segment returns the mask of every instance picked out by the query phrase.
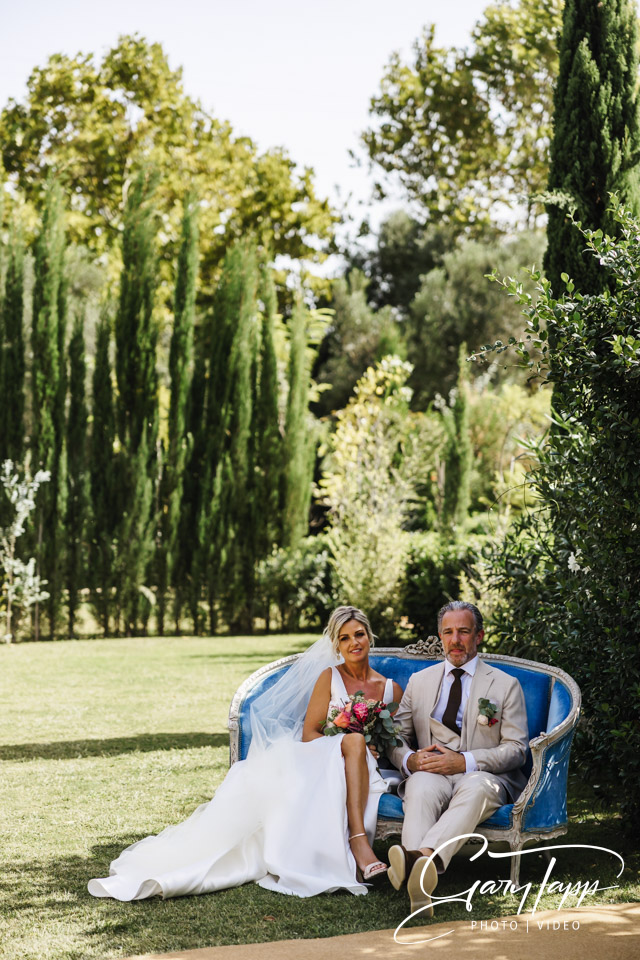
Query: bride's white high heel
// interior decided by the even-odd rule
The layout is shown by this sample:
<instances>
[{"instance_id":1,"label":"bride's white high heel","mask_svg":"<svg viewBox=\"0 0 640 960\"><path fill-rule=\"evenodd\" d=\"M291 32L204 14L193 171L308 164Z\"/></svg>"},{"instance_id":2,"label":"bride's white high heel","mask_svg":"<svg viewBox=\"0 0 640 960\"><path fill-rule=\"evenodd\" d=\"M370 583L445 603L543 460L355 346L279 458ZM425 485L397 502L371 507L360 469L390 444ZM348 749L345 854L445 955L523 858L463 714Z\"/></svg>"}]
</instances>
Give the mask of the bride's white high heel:
<instances>
[{"instance_id":1,"label":"bride's white high heel","mask_svg":"<svg viewBox=\"0 0 640 960\"><path fill-rule=\"evenodd\" d=\"M359 882L367 882L372 880L386 872L388 868L386 864L378 860L369 864L363 869L357 866L356 875ZM366 833L360 833L349 837L349 842L360 837L366 836Z\"/></svg>"}]
</instances>

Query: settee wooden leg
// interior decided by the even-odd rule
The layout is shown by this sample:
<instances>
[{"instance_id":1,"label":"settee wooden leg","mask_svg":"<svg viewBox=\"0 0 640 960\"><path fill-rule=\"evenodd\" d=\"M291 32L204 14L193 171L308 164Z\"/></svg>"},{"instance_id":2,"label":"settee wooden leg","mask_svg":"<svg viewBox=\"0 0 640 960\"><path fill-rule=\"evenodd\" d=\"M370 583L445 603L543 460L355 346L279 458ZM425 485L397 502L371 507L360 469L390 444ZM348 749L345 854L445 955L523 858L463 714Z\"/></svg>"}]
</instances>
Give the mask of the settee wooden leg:
<instances>
[{"instance_id":1,"label":"settee wooden leg","mask_svg":"<svg viewBox=\"0 0 640 960\"><path fill-rule=\"evenodd\" d=\"M510 879L511 883L517 886L519 885L519 880L521 860L520 852L522 848L521 844L516 845L512 844L511 849L512 854L511 861L511 866Z\"/></svg>"}]
</instances>

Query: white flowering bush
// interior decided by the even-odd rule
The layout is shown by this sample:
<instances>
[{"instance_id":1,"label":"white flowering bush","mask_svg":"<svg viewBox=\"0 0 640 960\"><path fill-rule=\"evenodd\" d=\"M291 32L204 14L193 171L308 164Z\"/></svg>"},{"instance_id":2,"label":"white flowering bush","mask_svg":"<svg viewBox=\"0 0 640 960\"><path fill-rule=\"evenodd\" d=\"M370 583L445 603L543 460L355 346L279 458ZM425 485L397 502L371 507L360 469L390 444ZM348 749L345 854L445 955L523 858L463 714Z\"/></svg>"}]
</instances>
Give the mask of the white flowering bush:
<instances>
[{"instance_id":1,"label":"white flowering bush","mask_svg":"<svg viewBox=\"0 0 640 960\"><path fill-rule=\"evenodd\" d=\"M35 603L47 599L49 595L43 588L45 582L40 579L35 570L35 558L30 558L25 562L16 555L17 542L24 532L29 517L35 508L35 498L40 485L50 479L50 472L39 470L32 479L26 472L22 477L11 460L5 460L0 471L0 481L4 495L9 500L9 511L12 517L7 527L0 529L0 639L10 643L15 637L15 626L18 616Z\"/></svg>"}]
</instances>

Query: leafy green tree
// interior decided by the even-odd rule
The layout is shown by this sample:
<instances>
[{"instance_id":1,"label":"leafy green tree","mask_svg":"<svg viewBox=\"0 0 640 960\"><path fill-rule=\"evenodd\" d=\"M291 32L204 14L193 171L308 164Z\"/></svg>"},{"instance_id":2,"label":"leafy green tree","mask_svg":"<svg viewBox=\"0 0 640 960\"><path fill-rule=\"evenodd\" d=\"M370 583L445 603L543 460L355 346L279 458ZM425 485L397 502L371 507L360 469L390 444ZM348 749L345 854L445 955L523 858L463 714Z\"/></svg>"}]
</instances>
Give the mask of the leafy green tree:
<instances>
[{"instance_id":1,"label":"leafy green tree","mask_svg":"<svg viewBox=\"0 0 640 960\"><path fill-rule=\"evenodd\" d=\"M120 447L119 462L120 476L121 520L117 533L117 552L116 566L120 613L129 636L148 607L141 602L144 594L148 601L150 594L146 578L154 546L155 517L153 507L157 479L158 385L156 366L157 324L153 313L156 282L156 246L157 217L153 201L157 177L151 172L141 172L134 181L128 194L123 241L119 304L115 322L116 372L118 395L116 418Z\"/></svg>"},{"instance_id":2,"label":"leafy green tree","mask_svg":"<svg viewBox=\"0 0 640 960\"><path fill-rule=\"evenodd\" d=\"M9 459L15 462L22 462L24 453L25 431L25 351L23 327L24 266L24 248L20 231L14 230L11 235L3 301L0 316L0 394L2 398L2 410L0 414L0 460Z\"/></svg>"},{"instance_id":3,"label":"leafy green tree","mask_svg":"<svg viewBox=\"0 0 640 960\"><path fill-rule=\"evenodd\" d=\"M447 227L430 224L425 225L400 208L390 214L382 223L376 236L374 246L365 250L351 248L344 252L349 264L361 270L368 279L367 302L377 308L391 306L398 310L403 318L407 316L410 305L419 289L422 276L441 263L443 254L455 246L455 232Z\"/></svg>"},{"instance_id":4,"label":"leafy green tree","mask_svg":"<svg viewBox=\"0 0 640 960\"><path fill-rule=\"evenodd\" d=\"M637 465L640 455L638 374L640 370L639 301L637 278L640 267L640 224L614 203L609 213L620 239L604 238L601 231L584 231L583 241L611 278L605 291L585 297L570 287L556 300L549 282L536 275L540 291L536 302L513 280L506 286L525 308L528 336L518 345L519 358L527 370L560 387L555 427L538 449L539 465L530 475L530 508L490 558L494 586L502 590L505 602L496 615L496 628L504 646L566 668L582 687L584 719L577 732L581 775L602 796L620 803L625 826L636 833L640 819L640 799L636 786L640 772L640 668L637 657L630 655L630 639L639 634L640 616L636 585L640 579L640 502L637 495ZM538 362L531 356L532 346L540 352Z\"/></svg>"},{"instance_id":5,"label":"leafy green tree","mask_svg":"<svg viewBox=\"0 0 640 960\"><path fill-rule=\"evenodd\" d=\"M345 406L356 383L366 369L387 354L403 352L402 334L388 306L376 312L367 304L368 282L359 270L353 268L347 277L337 279L332 286L332 299L330 303L333 314L328 330L320 346L313 372L315 382L325 387L313 407L315 415L323 416Z\"/></svg>"},{"instance_id":6,"label":"leafy green tree","mask_svg":"<svg viewBox=\"0 0 640 960\"><path fill-rule=\"evenodd\" d=\"M163 636L167 590L172 584L178 549L178 534L183 492L183 478L189 442L187 431L187 407L193 369L193 354L196 290L198 267L198 230L194 197L189 197L185 203L182 230L182 241L177 269L173 329L169 359L171 390L168 424L168 438L160 494L161 503L160 542L157 552L158 570L158 632Z\"/></svg>"},{"instance_id":7,"label":"leafy green tree","mask_svg":"<svg viewBox=\"0 0 640 960\"><path fill-rule=\"evenodd\" d=\"M115 537L120 510L118 482L114 449L116 438L114 403L110 356L110 345L111 335L109 318L105 311L97 329L95 360L92 382L92 420L89 440L90 510L90 531L89 566L92 601L105 636L108 635L114 578Z\"/></svg>"},{"instance_id":8,"label":"leafy green tree","mask_svg":"<svg viewBox=\"0 0 640 960\"><path fill-rule=\"evenodd\" d=\"M604 281L603 273L595 259L584 251L583 239L573 225L564 208L568 202L575 217L590 229L611 229L606 213L609 194L614 193L634 212L640 211L640 128L638 108L637 81L639 65L637 15L636 4L627 0L604 0L596 4L587 0L566 0L559 50L560 67L554 100L555 107L548 187L565 198L560 206L553 204L548 207L548 244L543 267L557 296L563 288L562 274L567 273L583 294L600 292Z\"/></svg>"},{"instance_id":9,"label":"leafy green tree","mask_svg":"<svg viewBox=\"0 0 640 960\"><path fill-rule=\"evenodd\" d=\"M437 393L446 395L457 380L459 344L464 341L473 352L499 338L507 342L510 336L518 337L523 329L523 321L517 306L504 300L499 291L486 277L495 270L500 275L515 274L518 270L542 262L543 238L537 233L523 232L508 240L486 242L475 240L464 241L455 249L443 255L442 264L423 276L420 289L412 304L407 332L408 358L414 367L410 383L414 393L413 405L417 409L424 409ZM472 377L486 376L487 370L483 364L473 364ZM507 370L495 369L495 375L516 374L516 367Z\"/></svg>"},{"instance_id":10,"label":"leafy green tree","mask_svg":"<svg viewBox=\"0 0 640 960\"><path fill-rule=\"evenodd\" d=\"M86 539L88 515L87 433L88 415L85 394L86 369L83 324L81 316L77 314L69 345L69 405L66 428L67 472L67 488L65 529L66 551L66 584L68 595L68 613L69 635L74 638L76 614L79 602L79 591L86 583L87 559Z\"/></svg>"},{"instance_id":11,"label":"leafy green tree","mask_svg":"<svg viewBox=\"0 0 640 960\"><path fill-rule=\"evenodd\" d=\"M443 523L447 526L461 526L468 515L470 504L470 484L472 464L472 450L469 426L468 397L467 354L466 343L460 346L458 364L459 370L457 384L452 405L443 411L447 437L447 442L444 453L445 469L442 514Z\"/></svg>"},{"instance_id":12,"label":"leafy green tree","mask_svg":"<svg viewBox=\"0 0 640 960\"><path fill-rule=\"evenodd\" d=\"M180 232L179 213L186 180L201 197L202 275L205 288L210 289L226 249L234 240L251 232L277 254L320 260L332 235L335 217L326 201L316 197L311 170L300 171L282 149L259 154L254 143L247 137L235 137L229 124L218 120L184 92L181 70L171 70L163 48L137 35L124 35L99 63L92 54L69 57L58 53L31 73L24 102L9 101L0 117L1 158L9 177L16 181L30 202L40 207L45 179L52 168L56 169L74 203L69 225L71 240L79 240L100 253L118 243L124 216L122 199L130 179L140 165L152 164L160 173L156 202L165 219L163 244L177 254Z\"/></svg>"},{"instance_id":13,"label":"leafy green tree","mask_svg":"<svg viewBox=\"0 0 640 960\"><path fill-rule=\"evenodd\" d=\"M501 218L503 209L522 210L521 220L532 227L539 209L532 198L546 187L547 155L551 115L551 89L557 70L556 34L560 23L562 0L503 0L490 6L474 30L471 50L438 47L433 26L427 28L414 45L413 62L405 64L397 53L393 55L382 78L380 93L371 100L371 114L377 122L364 132L362 140L371 161L402 184L410 198L423 208L425 220L450 223L454 229L481 232Z\"/></svg>"},{"instance_id":14,"label":"leafy green tree","mask_svg":"<svg viewBox=\"0 0 640 960\"><path fill-rule=\"evenodd\" d=\"M38 523L38 544L37 551L38 573L46 578L49 586L48 618L51 637L55 636L60 599L61 541L61 519L64 514L65 471L64 454L64 398L66 386L65 367L66 295L63 271L65 240L61 188L57 182L49 184L40 233L36 243L31 344L33 356L31 370L33 430L31 440L33 461L51 474L51 480L43 492ZM39 607L36 603L35 616L35 634L39 637Z\"/></svg>"}]
</instances>

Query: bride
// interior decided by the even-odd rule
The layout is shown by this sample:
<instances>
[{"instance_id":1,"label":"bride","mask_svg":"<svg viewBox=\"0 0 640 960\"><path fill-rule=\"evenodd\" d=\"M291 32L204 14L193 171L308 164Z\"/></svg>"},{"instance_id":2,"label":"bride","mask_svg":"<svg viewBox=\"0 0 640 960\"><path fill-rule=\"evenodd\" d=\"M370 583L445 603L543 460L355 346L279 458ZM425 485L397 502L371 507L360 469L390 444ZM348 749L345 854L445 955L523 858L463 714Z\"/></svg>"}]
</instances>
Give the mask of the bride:
<instances>
[{"instance_id":1,"label":"bride","mask_svg":"<svg viewBox=\"0 0 640 960\"><path fill-rule=\"evenodd\" d=\"M210 892L254 881L266 889L304 897L344 888L357 895L368 892L364 882L386 872L386 865L378 860L372 848L379 797L388 787L376 767L375 752L366 746L361 733L324 737L320 727L334 707L340 707L358 690L370 699L400 702L402 689L370 668L369 655L373 637L367 616L354 606L340 606L332 614L323 636L298 658L279 681L255 700L251 707L252 743L246 760L234 763L212 800L198 807L186 821L131 845L110 865L110 877L89 880L88 888L91 895L127 901L160 895L164 898Z\"/></svg>"}]
</instances>

